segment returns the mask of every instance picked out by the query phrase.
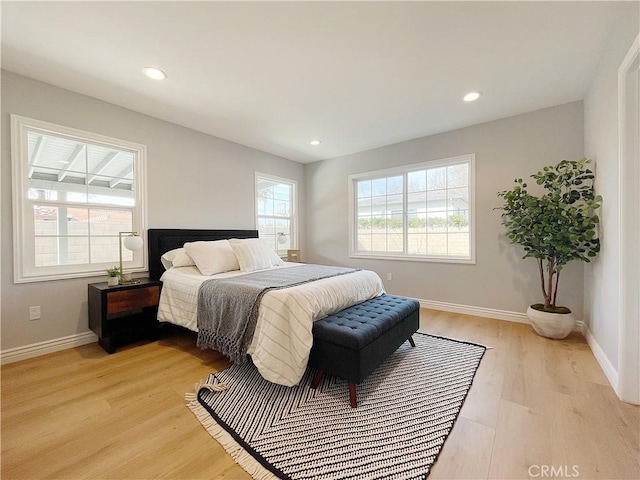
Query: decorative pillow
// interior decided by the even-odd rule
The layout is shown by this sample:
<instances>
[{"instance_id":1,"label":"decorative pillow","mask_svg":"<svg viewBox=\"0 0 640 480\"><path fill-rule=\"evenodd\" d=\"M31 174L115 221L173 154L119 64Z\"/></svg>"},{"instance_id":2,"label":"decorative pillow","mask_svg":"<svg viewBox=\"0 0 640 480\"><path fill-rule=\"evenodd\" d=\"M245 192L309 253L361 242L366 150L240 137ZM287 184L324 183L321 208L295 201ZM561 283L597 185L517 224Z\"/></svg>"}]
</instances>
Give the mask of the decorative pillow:
<instances>
[{"instance_id":1,"label":"decorative pillow","mask_svg":"<svg viewBox=\"0 0 640 480\"><path fill-rule=\"evenodd\" d=\"M189 255L194 260L195 264L202 274L207 276L240 269L238 261L230 245L228 240L219 240L217 241L202 241L185 243L184 247Z\"/></svg>"},{"instance_id":2,"label":"decorative pillow","mask_svg":"<svg viewBox=\"0 0 640 480\"><path fill-rule=\"evenodd\" d=\"M270 246L261 239L256 238L250 239L230 239L229 242L237 258L241 272L250 272L269 268L282 265L284 263L282 260Z\"/></svg>"},{"instance_id":3,"label":"decorative pillow","mask_svg":"<svg viewBox=\"0 0 640 480\"><path fill-rule=\"evenodd\" d=\"M167 270L173 267L178 267L191 266L195 265L194 260L190 257L185 248L176 248L178 249L171 250L162 255L161 262L165 268Z\"/></svg>"}]
</instances>

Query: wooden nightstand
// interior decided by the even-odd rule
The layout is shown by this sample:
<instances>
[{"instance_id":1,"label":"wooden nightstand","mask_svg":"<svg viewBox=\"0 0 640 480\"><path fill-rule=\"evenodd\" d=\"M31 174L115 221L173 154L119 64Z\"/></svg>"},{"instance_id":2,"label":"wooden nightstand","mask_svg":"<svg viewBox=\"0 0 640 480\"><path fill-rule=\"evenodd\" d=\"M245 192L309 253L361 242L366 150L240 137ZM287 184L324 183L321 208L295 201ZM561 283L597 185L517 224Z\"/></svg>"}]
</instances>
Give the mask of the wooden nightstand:
<instances>
[{"instance_id":1,"label":"wooden nightstand","mask_svg":"<svg viewBox=\"0 0 640 480\"><path fill-rule=\"evenodd\" d=\"M300 263L302 262L301 258L300 251L299 249L291 249L287 250L287 261L290 262L296 262Z\"/></svg>"},{"instance_id":2,"label":"wooden nightstand","mask_svg":"<svg viewBox=\"0 0 640 480\"><path fill-rule=\"evenodd\" d=\"M110 354L114 353L117 347L139 338L156 339L157 331L157 312L162 282L143 278L138 284L121 285L109 287L106 282L90 284L88 286L89 328L99 336L99 344Z\"/></svg>"}]
</instances>

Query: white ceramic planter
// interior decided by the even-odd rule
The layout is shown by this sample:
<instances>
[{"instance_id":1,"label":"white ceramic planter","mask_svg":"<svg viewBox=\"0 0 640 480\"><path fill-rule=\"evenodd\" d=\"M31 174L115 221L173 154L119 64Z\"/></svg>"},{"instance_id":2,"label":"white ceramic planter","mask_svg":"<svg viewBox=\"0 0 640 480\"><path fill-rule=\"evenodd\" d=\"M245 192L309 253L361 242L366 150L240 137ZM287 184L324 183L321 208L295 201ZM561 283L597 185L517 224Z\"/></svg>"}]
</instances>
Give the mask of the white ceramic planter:
<instances>
[{"instance_id":1,"label":"white ceramic planter","mask_svg":"<svg viewBox=\"0 0 640 480\"><path fill-rule=\"evenodd\" d=\"M557 339L562 339L568 336L574 328L575 324L575 316L571 313L564 314L544 312L529 307L527 311L527 315L535 331L540 335L548 338Z\"/></svg>"},{"instance_id":2,"label":"white ceramic planter","mask_svg":"<svg viewBox=\"0 0 640 480\"><path fill-rule=\"evenodd\" d=\"M116 275L116 277L108 277L108 282L107 280L108 286L117 286L119 283L119 279Z\"/></svg>"}]
</instances>

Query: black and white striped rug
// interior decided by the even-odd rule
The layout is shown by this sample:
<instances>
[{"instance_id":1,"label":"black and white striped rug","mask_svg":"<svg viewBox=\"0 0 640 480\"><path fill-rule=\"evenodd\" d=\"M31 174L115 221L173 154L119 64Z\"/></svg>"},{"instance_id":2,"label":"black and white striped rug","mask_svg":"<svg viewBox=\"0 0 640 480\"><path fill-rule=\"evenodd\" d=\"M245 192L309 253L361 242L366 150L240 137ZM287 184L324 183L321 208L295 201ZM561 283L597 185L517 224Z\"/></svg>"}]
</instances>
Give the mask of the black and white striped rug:
<instances>
[{"instance_id":1,"label":"black and white striped rug","mask_svg":"<svg viewBox=\"0 0 640 480\"><path fill-rule=\"evenodd\" d=\"M358 387L358 408L350 408L347 383L341 379L325 378L317 390L309 389L314 371L308 371L298 386L290 388L265 381L250 362L230 368L208 378L207 384L227 383L228 389L220 391L201 388L197 395L190 395L189 406L211 435L215 437L240 465L255 478L314 479L414 479L426 478L456 420L485 350L483 346L418 333L413 335L416 345L414 349L406 342Z\"/></svg>"}]
</instances>

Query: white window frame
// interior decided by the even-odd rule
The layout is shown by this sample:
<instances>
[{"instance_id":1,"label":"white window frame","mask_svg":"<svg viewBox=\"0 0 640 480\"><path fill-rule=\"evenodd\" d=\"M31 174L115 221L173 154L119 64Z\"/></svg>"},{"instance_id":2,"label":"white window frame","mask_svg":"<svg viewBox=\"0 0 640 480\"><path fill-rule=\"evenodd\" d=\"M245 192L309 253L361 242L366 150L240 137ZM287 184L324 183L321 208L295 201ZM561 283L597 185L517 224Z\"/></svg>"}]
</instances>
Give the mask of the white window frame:
<instances>
[{"instance_id":1,"label":"white window frame","mask_svg":"<svg viewBox=\"0 0 640 480\"><path fill-rule=\"evenodd\" d=\"M258 214L258 181L260 178L282 183L288 184L292 186L292 194L293 198L291 206L290 225L290 245L289 249L297 249L298 243L298 184L296 180L263 173L256 171L254 177L254 195L255 229L259 231L259 217L265 217ZM286 257L286 251L276 250L279 256Z\"/></svg>"},{"instance_id":2,"label":"white window frame","mask_svg":"<svg viewBox=\"0 0 640 480\"><path fill-rule=\"evenodd\" d=\"M467 264L476 264L476 244L475 183L475 153L458 156L380 170L349 175L348 179L349 249L349 258L393 260L448 263ZM442 255L422 255L406 253L407 243L406 233L407 217L407 176L410 172L447 165L459 164L462 163L469 163L469 235L470 249L468 257L462 257ZM355 189L357 181L402 175L404 185L403 194L404 198L403 217L403 225L404 251L400 253L388 252L369 252L357 250L356 245L357 237L356 233L357 213L357 197Z\"/></svg>"},{"instance_id":3,"label":"white window frame","mask_svg":"<svg viewBox=\"0 0 640 480\"><path fill-rule=\"evenodd\" d=\"M34 119L11 114L11 148L13 191L13 221L14 283L25 283L72 278L87 277L105 274L105 270L119 263L118 258L111 262L36 267L34 256L35 249L34 238L33 201L28 198L29 185L28 170L28 149L27 136L29 132L34 132L66 138L77 141L131 151L135 155L134 170L135 206L132 210L132 227L143 239L143 249L133 252L133 260L123 262L123 268L132 273L148 270L146 232L147 221L146 200L146 146L139 144ZM81 204L77 206L94 206L88 203ZM99 204L98 208L105 207Z\"/></svg>"}]
</instances>

